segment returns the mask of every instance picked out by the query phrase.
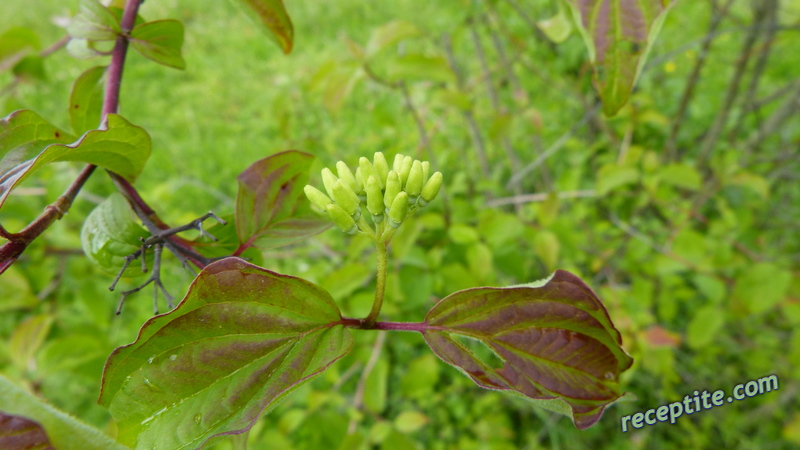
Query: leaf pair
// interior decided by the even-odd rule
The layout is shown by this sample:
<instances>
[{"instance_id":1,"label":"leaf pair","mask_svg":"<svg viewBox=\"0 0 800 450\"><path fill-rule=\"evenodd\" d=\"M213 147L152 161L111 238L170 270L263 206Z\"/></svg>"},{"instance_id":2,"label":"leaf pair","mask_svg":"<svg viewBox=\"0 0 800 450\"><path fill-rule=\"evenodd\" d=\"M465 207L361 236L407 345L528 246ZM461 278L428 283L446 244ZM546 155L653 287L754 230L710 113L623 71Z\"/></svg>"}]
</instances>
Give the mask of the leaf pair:
<instances>
[{"instance_id":1,"label":"leaf pair","mask_svg":"<svg viewBox=\"0 0 800 450\"><path fill-rule=\"evenodd\" d=\"M289 392L315 376L349 352L354 340L345 326L355 321L343 318L329 293L305 280L268 271L233 257L208 265L195 280L180 305L170 313L154 317L143 326L135 343L116 349L106 363L99 402L108 407L119 425L121 442L139 448L184 448L201 446L214 436L241 432ZM432 309L424 323L413 324L440 358L466 372L479 386L511 391L569 415L581 430L597 422L606 406L620 397L618 375L632 364L629 356L620 348L621 340L604 307L590 289L575 276L559 270L542 287L481 288L465 290L445 298ZM461 335L478 340L491 348L503 361L502 368L494 368L457 340Z\"/></svg>"}]
</instances>

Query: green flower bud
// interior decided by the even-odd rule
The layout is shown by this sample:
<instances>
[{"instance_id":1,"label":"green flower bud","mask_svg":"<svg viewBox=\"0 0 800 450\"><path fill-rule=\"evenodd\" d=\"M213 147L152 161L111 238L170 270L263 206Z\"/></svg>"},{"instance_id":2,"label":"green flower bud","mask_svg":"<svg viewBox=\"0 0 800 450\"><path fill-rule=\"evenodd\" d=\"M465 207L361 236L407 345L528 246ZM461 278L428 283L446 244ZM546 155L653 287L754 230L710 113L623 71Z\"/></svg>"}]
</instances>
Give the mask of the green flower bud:
<instances>
[{"instance_id":1,"label":"green flower bud","mask_svg":"<svg viewBox=\"0 0 800 450\"><path fill-rule=\"evenodd\" d=\"M409 196L413 203L415 203L416 198L420 193L423 186L423 171L421 162L419 160L415 160L409 173L407 181L405 186L405 190Z\"/></svg>"},{"instance_id":2,"label":"green flower bud","mask_svg":"<svg viewBox=\"0 0 800 450\"><path fill-rule=\"evenodd\" d=\"M351 215L355 214L359 207L360 201L358 197L346 184L339 180L333 186L333 198L340 207L349 214Z\"/></svg>"},{"instance_id":3,"label":"green flower bud","mask_svg":"<svg viewBox=\"0 0 800 450\"><path fill-rule=\"evenodd\" d=\"M346 164L342 161L338 161L336 165L340 181L341 179L354 193L358 193L361 189L358 184L353 174Z\"/></svg>"},{"instance_id":4,"label":"green flower bud","mask_svg":"<svg viewBox=\"0 0 800 450\"><path fill-rule=\"evenodd\" d=\"M332 221L343 231L348 234L355 234L358 230L354 220L346 211L336 204L331 204L327 206L328 214Z\"/></svg>"},{"instance_id":5,"label":"green flower bud","mask_svg":"<svg viewBox=\"0 0 800 450\"><path fill-rule=\"evenodd\" d=\"M323 183L329 197L333 198L333 186L338 180L338 179L329 168L324 168L322 171L322 177Z\"/></svg>"},{"instance_id":6,"label":"green flower bud","mask_svg":"<svg viewBox=\"0 0 800 450\"><path fill-rule=\"evenodd\" d=\"M393 164L393 166L392 170L393 170L399 174L402 168L402 164L405 157L403 154L396 154Z\"/></svg>"},{"instance_id":7,"label":"green flower bud","mask_svg":"<svg viewBox=\"0 0 800 450\"><path fill-rule=\"evenodd\" d=\"M379 183L382 190L383 184L380 179L380 177L377 172L375 168L369 160L365 157L361 157L359 160L359 167L362 173L362 179L364 182L364 186L366 189L366 183L370 176L375 176Z\"/></svg>"},{"instance_id":8,"label":"green flower bud","mask_svg":"<svg viewBox=\"0 0 800 450\"><path fill-rule=\"evenodd\" d=\"M378 179L380 182L382 187L385 186L388 174L389 169L388 164L382 152L375 152L373 162L374 167L378 175Z\"/></svg>"},{"instance_id":9,"label":"green flower bud","mask_svg":"<svg viewBox=\"0 0 800 450\"><path fill-rule=\"evenodd\" d=\"M420 164L422 164L422 171L423 175L422 179L423 185L427 182L429 174L431 173L429 172L430 166L430 162L428 161L424 161Z\"/></svg>"},{"instance_id":10,"label":"green flower bud","mask_svg":"<svg viewBox=\"0 0 800 450\"><path fill-rule=\"evenodd\" d=\"M327 206L333 203L329 197L316 188L310 185L306 185L304 188L304 191L307 197L312 204L323 211L327 211Z\"/></svg>"},{"instance_id":11,"label":"green flower bud","mask_svg":"<svg viewBox=\"0 0 800 450\"><path fill-rule=\"evenodd\" d=\"M364 174L361 173L361 167L357 167L356 170L356 184L358 188L355 192L359 193L360 194L365 191L364 190Z\"/></svg>"},{"instance_id":12,"label":"green flower bud","mask_svg":"<svg viewBox=\"0 0 800 450\"><path fill-rule=\"evenodd\" d=\"M409 202L408 201L408 196L406 192L400 192L395 198L390 209L388 214L389 218L389 224L394 228L398 228L407 215Z\"/></svg>"},{"instance_id":13,"label":"green flower bud","mask_svg":"<svg viewBox=\"0 0 800 450\"><path fill-rule=\"evenodd\" d=\"M383 201L383 197L379 183L375 176L370 176L366 186L367 198L367 208L373 216L382 214L384 209Z\"/></svg>"},{"instance_id":14,"label":"green flower bud","mask_svg":"<svg viewBox=\"0 0 800 450\"><path fill-rule=\"evenodd\" d=\"M388 173L386 187L384 197L384 205L387 210L391 207L394 200L397 195L401 190L401 182L398 173L393 170Z\"/></svg>"},{"instance_id":15,"label":"green flower bud","mask_svg":"<svg viewBox=\"0 0 800 450\"><path fill-rule=\"evenodd\" d=\"M431 201L436 197L442 185L443 179L441 172L436 171L425 184L421 192L419 202L420 206L424 206Z\"/></svg>"},{"instance_id":16,"label":"green flower bud","mask_svg":"<svg viewBox=\"0 0 800 450\"><path fill-rule=\"evenodd\" d=\"M413 159L409 156L405 156L402 164L401 169L398 173L399 174L402 185L405 186L413 164Z\"/></svg>"}]
</instances>

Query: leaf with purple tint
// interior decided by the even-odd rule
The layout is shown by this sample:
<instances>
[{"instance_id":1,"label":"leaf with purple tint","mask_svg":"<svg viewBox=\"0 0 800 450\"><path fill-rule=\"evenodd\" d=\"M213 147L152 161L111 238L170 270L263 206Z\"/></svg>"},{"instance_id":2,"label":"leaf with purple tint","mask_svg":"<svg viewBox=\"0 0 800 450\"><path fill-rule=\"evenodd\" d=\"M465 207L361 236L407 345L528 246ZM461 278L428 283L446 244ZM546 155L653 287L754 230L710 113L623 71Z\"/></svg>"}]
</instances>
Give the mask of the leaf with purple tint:
<instances>
[{"instance_id":1,"label":"leaf with purple tint","mask_svg":"<svg viewBox=\"0 0 800 450\"><path fill-rule=\"evenodd\" d=\"M254 13L257 18L269 31L268 37L280 46L284 54L289 54L293 46L294 31L292 22L286 10L282 0L238 0L243 4L247 6L250 10L249 12Z\"/></svg>"},{"instance_id":2,"label":"leaf with purple tint","mask_svg":"<svg viewBox=\"0 0 800 450\"><path fill-rule=\"evenodd\" d=\"M0 448L7 450L26 450L30 449L45 450L55 450L48 438L47 434L40 424L32 420L19 416L11 415L0 412Z\"/></svg>"},{"instance_id":3,"label":"leaf with purple tint","mask_svg":"<svg viewBox=\"0 0 800 450\"><path fill-rule=\"evenodd\" d=\"M107 119L107 128L88 131L77 139L50 124L33 111L21 110L13 113L0 121L0 207L12 190L29 175L49 163L61 161L73 161L94 164L116 173L129 181L133 181L142 170L150 154L151 148L151 140L146 130L132 124L118 114L108 114Z\"/></svg>"},{"instance_id":4,"label":"leaf with purple tint","mask_svg":"<svg viewBox=\"0 0 800 450\"><path fill-rule=\"evenodd\" d=\"M348 353L352 346L352 335L341 323L341 315L329 293L305 280L268 271L236 258L228 258L209 265L198 275L180 305L170 313L154 317L144 324L135 343L115 349L106 363L99 402L109 408L119 427L119 441L139 448L160 449L197 448L214 436L238 433L248 429L262 413L271 408L277 401Z\"/></svg>"},{"instance_id":5,"label":"leaf with purple tint","mask_svg":"<svg viewBox=\"0 0 800 450\"><path fill-rule=\"evenodd\" d=\"M632 365L632 359L621 347L621 336L612 323L606 309L589 287L573 274L559 269L545 284L539 287L521 286L505 288L474 288L455 293L441 300L427 315L423 335L431 348L444 361L462 370L480 386L485 388L510 391L528 398L545 407L569 415L579 429L585 429L598 421L607 405L621 397L618 376Z\"/></svg>"},{"instance_id":6,"label":"leaf with purple tint","mask_svg":"<svg viewBox=\"0 0 800 450\"><path fill-rule=\"evenodd\" d=\"M595 70L594 84L603 101L604 113L609 116L614 115L627 101L652 43L657 36L672 0L566 0L587 47Z\"/></svg>"},{"instance_id":7,"label":"leaf with purple tint","mask_svg":"<svg viewBox=\"0 0 800 450\"><path fill-rule=\"evenodd\" d=\"M291 150L276 154L256 162L238 176L239 190L236 207L236 228L240 242L246 247L253 246L264 249L285 245L322 232L330 226L330 222L313 216L303 195L303 188L308 182L310 167L314 157L307 153Z\"/></svg>"}]
</instances>

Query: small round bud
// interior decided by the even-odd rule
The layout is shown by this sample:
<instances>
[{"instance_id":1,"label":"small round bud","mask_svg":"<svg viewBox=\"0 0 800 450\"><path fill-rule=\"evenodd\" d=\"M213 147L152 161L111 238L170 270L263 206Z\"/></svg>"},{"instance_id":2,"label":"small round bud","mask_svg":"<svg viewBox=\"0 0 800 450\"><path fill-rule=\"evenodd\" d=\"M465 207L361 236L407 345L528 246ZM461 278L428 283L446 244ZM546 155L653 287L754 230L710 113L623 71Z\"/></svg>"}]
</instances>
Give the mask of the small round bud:
<instances>
[{"instance_id":1,"label":"small round bud","mask_svg":"<svg viewBox=\"0 0 800 450\"><path fill-rule=\"evenodd\" d=\"M389 218L389 224L394 228L398 228L407 215L409 202L407 193L401 191L395 198L390 209L388 214Z\"/></svg>"},{"instance_id":2,"label":"small round bud","mask_svg":"<svg viewBox=\"0 0 800 450\"><path fill-rule=\"evenodd\" d=\"M381 187L385 186L389 169L388 164L382 152L375 152L373 161L373 165L378 175L378 179L381 183Z\"/></svg>"},{"instance_id":3,"label":"small round bud","mask_svg":"<svg viewBox=\"0 0 800 450\"><path fill-rule=\"evenodd\" d=\"M422 167L422 171L423 175L422 179L423 185L427 182L430 172L430 162L428 161L424 161L421 163Z\"/></svg>"},{"instance_id":4,"label":"small round bud","mask_svg":"<svg viewBox=\"0 0 800 450\"><path fill-rule=\"evenodd\" d=\"M403 154L396 154L395 158L394 159L392 170L393 170L399 174L402 168L403 161L405 157Z\"/></svg>"},{"instance_id":5,"label":"small round bud","mask_svg":"<svg viewBox=\"0 0 800 450\"><path fill-rule=\"evenodd\" d=\"M316 188L310 185L306 185L304 188L304 192L311 203L318 208L324 211L327 211L327 206L333 203L329 197Z\"/></svg>"},{"instance_id":6,"label":"small round bud","mask_svg":"<svg viewBox=\"0 0 800 450\"><path fill-rule=\"evenodd\" d=\"M339 161L336 165L340 181L341 179L354 193L358 193L361 189L358 184L352 172L348 167L343 161Z\"/></svg>"},{"instance_id":7,"label":"small round bud","mask_svg":"<svg viewBox=\"0 0 800 450\"><path fill-rule=\"evenodd\" d=\"M383 195L378 181L374 176L370 176L367 182L366 190L367 196L367 208L373 216L382 214L384 209L383 200Z\"/></svg>"},{"instance_id":8,"label":"small round bud","mask_svg":"<svg viewBox=\"0 0 800 450\"><path fill-rule=\"evenodd\" d=\"M421 162L419 160L415 160L409 173L407 181L405 186L405 190L409 196L409 197L414 199L419 195L421 190L423 186L423 171Z\"/></svg>"},{"instance_id":9,"label":"small round bud","mask_svg":"<svg viewBox=\"0 0 800 450\"><path fill-rule=\"evenodd\" d=\"M323 184L327 193L329 197L333 198L333 186L338 180L338 179L329 168L323 168L322 171L322 176Z\"/></svg>"},{"instance_id":10,"label":"small round bud","mask_svg":"<svg viewBox=\"0 0 800 450\"><path fill-rule=\"evenodd\" d=\"M401 182L403 186L405 186L413 164L413 159L409 156L405 156L402 164L401 169L398 173L400 177Z\"/></svg>"},{"instance_id":11,"label":"small round bud","mask_svg":"<svg viewBox=\"0 0 800 450\"><path fill-rule=\"evenodd\" d=\"M362 173L362 178L365 184L364 185L366 188L366 182L370 176L375 176L379 182L382 189L384 185L381 183L380 178L375 168L369 160L365 157L361 157L359 160L359 167Z\"/></svg>"},{"instance_id":12,"label":"small round bud","mask_svg":"<svg viewBox=\"0 0 800 450\"><path fill-rule=\"evenodd\" d=\"M431 201L436 197L442 185L443 179L441 172L436 171L425 184L421 192L420 197L420 205L424 206Z\"/></svg>"},{"instance_id":13,"label":"small round bud","mask_svg":"<svg viewBox=\"0 0 800 450\"><path fill-rule=\"evenodd\" d=\"M351 215L339 206L335 204L331 204L327 206L328 214L332 221L343 231L348 234L355 234L358 229Z\"/></svg>"},{"instance_id":14,"label":"small round bud","mask_svg":"<svg viewBox=\"0 0 800 450\"><path fill-rule=\"evenodd\" d=\"M402 188L400 179L398 173L393 170L388 173L386 187L384 195L384 205L386 209L390 208L395 198Z\"/></svg>"},{"instance_id":15,"label":"small round bud","mask_svg":"<svg viewBox=\"0 0 800 450\"><path fill-rule=\"evenodd\" d=\"M349 214L351 215L355 214L359 207L360 201L358 197L342 180L338 180L333 187L333 198L340 207Z\"/></svg>"}]
</instances>

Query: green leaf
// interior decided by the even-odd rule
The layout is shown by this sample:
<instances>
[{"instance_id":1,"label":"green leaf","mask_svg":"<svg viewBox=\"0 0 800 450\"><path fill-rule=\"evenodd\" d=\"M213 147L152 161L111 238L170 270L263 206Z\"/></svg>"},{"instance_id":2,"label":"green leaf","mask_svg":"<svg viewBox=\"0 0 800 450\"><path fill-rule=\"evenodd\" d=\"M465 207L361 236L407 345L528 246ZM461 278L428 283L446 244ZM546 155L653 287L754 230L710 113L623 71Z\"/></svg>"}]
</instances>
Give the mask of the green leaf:
<instances>
[{"instance_id":1,"label":"green leaf","mask_svg":"<svg viewBox=\"0 0 800 450\"><path fill-rule=\"evenodd\" d=\"M236 207L236 229L241 243L266 249L285 245L322 232L330 226L330 222L312 216L306 202L302 202L303 197L303 187L307 184L309 177L308 171L314 157L307 153L292 150L282 152L256 162L238 176L239 190Z\"/></svg>"},{"instance_id":2,"label":"green leaf","mask_svg":"<svg viewBox=\"0 0 800 450\"><path fill-rule=\"evenodd\" d=\"M638 170L634 168L609 164L600 168L597 175L596 191L598 196L602 196L607 194L617 188L629 184L636 183L639 179L640 174Z\"/></svg>"},{"instance_id":3,"label":"green leaf","mask_svg":"<svg viewBox=\"0 0 800 450\"><path fill-rule=\"evenodd\" d=\"M288 54L292 51L294 32L292 22L285 8L282 0L238 0L243 4L247 6L267 28L271 32L267 35L283 50L284 54Z\"/></svg>"},{"instance_id":4,"label":"green leaf","mask_svg":"<svg viewBox=\"0 0 800 450\"><path fill-rule=\"evenodd\" d=\"M368 59L375 57L376 55L401 41L408 38L419 36L421 32L417 26L407 21L397 20L388 23L376 28L371 34L365 50L365 57Z\"/></svg>"},{"instance_id":5,"label":"green leaf","mask_svg":"<svg viewBox=\"0 0 800 450\"><path fill-rule=\"evenodd\" d=\"M407 54L391 59L386 62L386 77L389 82L404 81L411 81L428 80L446 82L454 82L455 76L444 57L421 55L423 54Z\"/></svg>"},{"instance_id":6,"label":"green leaf","mask_svg":"<svg viewBox=\"0 0 800 450\"><path fill-rule=\"evenodd\" d=\"M559 5L559 12L554 17L537 22L537 26L549 39L555 43L562 43L569 37L573 29L572 23L568 15L563 9L560 2Z\"/></svg>"},{"instance_id":7,"label":"green leaf","mask_svg":"<svg viewBox=\"0 0 800 450\"><path fill-rule=\"evenodd\" d=\"M698 309L689 323L687 327L687 344L694 349L700 349L710 344L725 322L724 315L718 306L709 305Z\"/></svg>"},{"instance_id":8,"label":"green leaf","mask_svg":"<svg viewBox=\"0 0 800 450\"><path fill-rule=\"evenodd\" d=\"M53 317L47 314L41 314L30 317L21 323L14 331L10 339L9 346L10 355L15 365L23 371L28 369L33 357L43 342L49 331L53 322Z\"/></svg>"},{"instance_id":9,"label":"green leaf","mask_svg":"<svg viewBox=\"0 0 800 450\"><path fill-rule=\"evenodd\" d=\"M557 236L552 232L548 230L542 230L535 234L533 244L534 250L539 258L540 258L548 270L554 270L558 260L560 249L560 243Z\"/></svg>"},{"instance_id":10,"label":"green leaf","mask_svg":"<svg viewBox=\"0 0 800 450\"><path fill-rule=\"evenodd\" d=\"M430 327L422 332L428 344L442 360L460 369L481 387L510 391L567 413L579 429L585 429L597 422L606 406L621 397L618 381L619 375L630 367L633 361L621 347L621 338L602 303L585 283L569 272L558 270L548 282L541 287L477 288L457 292L441 300L428 314L424 323ZM472 338L487 346L504 363L500 369L481 359L458 340L457 335Z\"/></svg>"},{"instance_id":11,"label":"green leaf","mask_svg":"<svg viewBox=\"0 0 800 450\"><path fill-rule=\"evenodd\" d=\"M96 0L82 0L81 3L80 11L72 20L67 28L68 34L74 38L92 40L115 40L117 36L122 32L119 23L114 15L105 7Z\"/></svg>"},{"instance_id":12,"label":"green leaf","mask_svg":"<svg viewBox=\"0 0 800 450\"><path fill-rule=\"evenodd\" d=\"M734 299L747 305L750 312L755 313L762 313L775 306L787 293L792 277L791 272L772 263L762 262L754 265L738 277L732 295Z\"/></svg>"},{"instance_id":13,"label":"green leaf","mask_svg":"<svg viewBox=\"0 0 800 450\"><path fill-rule=\"evenodd\" d=\"M53 449L52 443L48 439L47 434L41 425L34 421L21 416L5 414L0 410L0 448L9 450L24 449Z\"/></svg>"},{"instance_id":14,"label":"green leaf","mask_svg":"<svg viewBox=\"0 0 800 450\"><path fill-rule=\"evenodd\" d=\"M389 369L389 362L384 358L380 358L369 374L364 385L364 406L371 412L380 415L386 407L387 399L387 389Z\"/></svg>"},{"instance_id":15,"label":"green leaf","mask_svg":"<svg viewBox=\"0 0 800 450\"><path fill-rule=\"evenodd\" d=\"M13 68L24 58L40 48L40 43L38 37L35 32L29 29L21 27L14 27L0 35L0 72Z\"/></svg>"},{"instance_id":16,"label":"green leaf","mask_svg":"<svg viewBox=\"0 0 800 450\"><path fill-rule=\"evenodd\" d=\"M428 417L423 413L416 411L403 411L395 418L394 423L395 428L402 433L407 434L413 433L417 431L427 424L429 421Z\"/></svg>"},{"instance_id":17,"label":"green leaf","mask_svg":"<svg viewBox=\"0 0 800 450\"><path fill-rule=\"evenodd\" d=\"M686 164L675 163L664 166L657 171L657 175L662 182L681 188L694 191L698 190L702 184L702 178L698 170L693 166Z\"/></svg>"},{"instance_id":18,"label":"green leaf","mask_svg":"<svg viewBox=\"0 0 800 450\"><path fill-rule=\"evenodd\" d=\"M2 283L0 283L0 313L17 309L29 309L36 306L40 303L32 290L29 281L21 271L15 265L7 268L2 276Z\"/></svg>"},{"instance_id":19,"label":"green leaf","mask_svg":"<svg viewBox=\"0 0 800 450\"><path fill-rule=\"evenodd\" d=\"M145 23L135 27L131 32L131 46L145 57L163 65L180 69L185 69L185 62L181 54L181 50L184 39L184 26L180 21L169 19Z\"/></svg>"},{"instance_id":20,"label":"green leaf","mask_svg":"<svg viewBox=\"0 0 800 450\"><path fill-rule=\"evenodd\" d=\"M595 87L602 99L604 113L609 116L615 115L628 99L651 46L661 27L673 0L638 0L634 1L612 0L565 0L572 14L573 20L581 34L587 47L595 72L594 81Z\"/></svg>"},{"instance_id":21,"label":"green leaf","mask_svg":"<svg viewBox=\"0 0 800 450\"><path fill-rule=\"evenodd\" d=\"M99 402L108 408L118 424L120 440L140 448L153 449L198 448L213 436L247 430L259 416L287 394L349 352L352 346L352 334L341 325L341 315L331 296L319 287L301 279L265 270L237 258L228 258L208 265L197 277L179 306L170 313L154 317L144 324L135 342L115 350L106 363Z\"/></svg>"},{"instance_id":22,"label":"green leaf","mask_svg":"<svg viewBox=\"0 0 800 450\"><path fill-rule=\"evenodd\" d=\"M119 193L113 193L89 214L83 224L81 232L81 244L84 252L90 261L107 272L117 274L125 262L125 257L137 251L141 245L140 238L146 238L150 235L139 223L138 218L132 210L127 200ZM132 264L125 271L126 276L143 275L140 264ZM151 251L149 263L152 263Z\"/></svg>"},{"instance_id":23,"label":"green leaf","mask_svg":"<svg viewBox=\"0 0 800 450\"><path fill-rule=\"evenodd\" d=\"M75 80L70 97L70 104L69 109L70 123L73 131L78 134L82 134L89 130L96 129L100 123L104 96L104 76L106 72L106 66L95 66L85 71Z\"/></svg>"},{"instance_id":24,"label":"green leaf","mask_svg":"<svg viewBox=\"0 0 800 450\"><path fill-rule=\"evenodd\" d=\"M0 410L6 413L25 417L36 421L43 427L50 439L54 448L61 450L123 450L128 448L116 442L99 430L92 427L53 407L43 400L19 388L4 376L0 374Z\"/></svg>"},{"instance_id":25,"label":"green leaf","mask_svg":"<svg viewBox=\"0 0 800 450\"><path fill-rule=\"evenodd\" d=\"M0 206L2 205L9 194L24 178L50 162L63 161L75 161L94 164L114 172L130 181L134 180L142 170L151 150L151 141L147 132L115 114L108 114L108 129L89 131L76 141L69 145L55 142L71 142L73 137L51 125L35 113L25 110L12 113L0 122Z\"/></svg>"}]
</instances>

